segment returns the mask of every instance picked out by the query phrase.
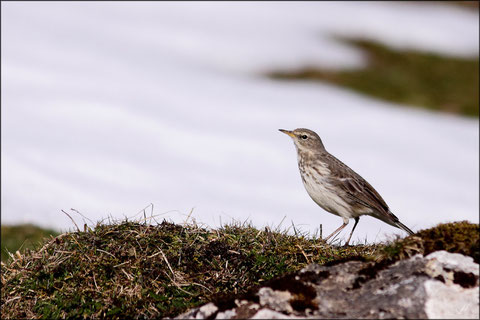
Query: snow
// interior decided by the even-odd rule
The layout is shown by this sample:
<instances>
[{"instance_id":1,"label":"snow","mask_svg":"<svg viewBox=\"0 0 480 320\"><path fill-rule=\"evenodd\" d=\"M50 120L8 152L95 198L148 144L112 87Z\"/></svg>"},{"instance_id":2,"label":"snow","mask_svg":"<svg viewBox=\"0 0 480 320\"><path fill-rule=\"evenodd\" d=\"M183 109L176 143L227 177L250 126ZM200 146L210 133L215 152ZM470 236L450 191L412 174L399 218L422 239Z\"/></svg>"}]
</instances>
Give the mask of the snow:
<instances>
[{"instance_id":1,"label":"snow","mask_svg":"<svg viewBox=\"0 0 480 320\"><path fill-rule=\"evenodd\" d=\"M262 72L312 66L331 68L361 67L365 61L361 52L336 40L334 36L366 37L399 48L410 48L461 57L478 56L478 15L468 10L442 5L376 2L230 2L226 3L116 2L2 2L2 156L1 197L2 223L32 223L64 230L73 228L72 222L60 211L74 208L92 220L131 217L152 202L159 217L182 223L193 208L192 218L213 228L225 222L251 220L256 227L283 225L313 232L322 223L324 235L341 226L341 219L325 212L308 197L299 177L293 143L277 129L309 128L320 134L327 149L369 181L380 193L403 223L415 230L448 221L467 220L478 223L479 161L479 125L477 120L407 108L361 95L324 83L275 81L262 76ZM352 240L381 240L403 232L367 216L360 221ZM78 214L70 212L79 224L83 220Z\"/></svg>"}]
</instances>

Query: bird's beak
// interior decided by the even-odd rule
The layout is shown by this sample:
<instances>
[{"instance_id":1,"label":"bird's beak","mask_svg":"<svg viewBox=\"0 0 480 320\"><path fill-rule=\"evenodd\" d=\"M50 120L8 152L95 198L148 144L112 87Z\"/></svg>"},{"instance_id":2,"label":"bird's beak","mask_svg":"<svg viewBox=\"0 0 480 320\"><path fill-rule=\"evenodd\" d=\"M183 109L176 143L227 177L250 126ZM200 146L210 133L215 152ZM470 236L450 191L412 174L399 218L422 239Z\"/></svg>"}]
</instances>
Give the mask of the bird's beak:
<instances>
[{"instance_id":1,"label":"bird's beak","mask_svg":"<svg viewBox=\"0 0 480 320\"><path fill-rule=\"evenodd\" d=\"M281 129L279 129L279 131L288 135L293 138L294 137L295 137L294 133L292 131Z\"/></svg>"}]
</instances>

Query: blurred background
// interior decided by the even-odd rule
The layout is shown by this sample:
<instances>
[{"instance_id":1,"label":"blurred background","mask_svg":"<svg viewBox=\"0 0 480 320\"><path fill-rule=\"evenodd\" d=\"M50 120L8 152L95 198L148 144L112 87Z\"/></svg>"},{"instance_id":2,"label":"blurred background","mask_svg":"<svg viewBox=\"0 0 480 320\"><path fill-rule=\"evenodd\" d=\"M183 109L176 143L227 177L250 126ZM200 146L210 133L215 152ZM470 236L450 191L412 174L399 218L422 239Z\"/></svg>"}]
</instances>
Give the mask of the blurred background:
<instances>
[{"instance_id":1,"label":"blurred background","mask_svg":"<svg viewBox=\"0 0 480 320\"><path fill-rule=\"evenodd\" d=\"M341 219L322 210L308 197L299 175L294 144L277 129L310 128L319 134L328 150L360 174L376 188L402 222L415 231L445 222L464 220L479 223L479 14L477 1L444 2L230 2L226 3L156 2L1 2L1 160L2 260L4 243L18 236L17 246L30 237L76 229L64 209L79 226L128 218L139 219L153 215L156 221L195 222L214 228L233 221L250 222L255 226L295 230L313 234L322 226L324 236L342 224ZM354 233L353 242L376 242L404 233L373 218L363 217ZM353 223L339 237L347 237Z\"/></svg>"}]
</instances>

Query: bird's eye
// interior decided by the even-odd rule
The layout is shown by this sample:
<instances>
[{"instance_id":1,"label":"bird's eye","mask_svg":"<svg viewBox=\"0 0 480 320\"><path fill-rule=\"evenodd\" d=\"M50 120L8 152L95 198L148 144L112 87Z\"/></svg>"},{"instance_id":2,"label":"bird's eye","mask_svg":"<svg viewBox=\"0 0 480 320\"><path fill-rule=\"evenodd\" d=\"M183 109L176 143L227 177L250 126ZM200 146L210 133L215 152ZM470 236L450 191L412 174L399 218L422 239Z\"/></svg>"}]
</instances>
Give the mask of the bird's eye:
<instances>
[{"instance_id":1,"label":"bird's eye","mask_svg":"<svg viewBox=\"0 0 480 320\"><path fill-rule=\"evenodd\" d=\"M301 138L305 140L306 139L308 138L307 135L302 135Z\"/></svg>"}]
</instances>

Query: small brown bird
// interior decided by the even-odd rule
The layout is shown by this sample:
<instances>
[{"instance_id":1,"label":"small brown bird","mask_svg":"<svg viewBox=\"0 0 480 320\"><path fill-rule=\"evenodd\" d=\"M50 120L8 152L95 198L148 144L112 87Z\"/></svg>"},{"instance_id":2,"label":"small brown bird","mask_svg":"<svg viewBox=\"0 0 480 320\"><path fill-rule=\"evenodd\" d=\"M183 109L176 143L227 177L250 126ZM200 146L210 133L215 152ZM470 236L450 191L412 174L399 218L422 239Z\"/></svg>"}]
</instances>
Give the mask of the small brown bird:
<instances>
[{"instance_id":1,"label":"small brown bird","mask_svg":"<svg viewBox=\"0 0 480 320\"><path fill-rule=\"evenodd\" d=\"M298 165L303 183L309 195L320 207L329 212L343 218L343 224L325 239L326 241L346 227L350 218L354 218L355 223L346 244L347 247L361 215L369 215L398 228L402 229L411 235L415 234L410 229L400 222L398 218L390 211L388 206L380 195L368 182L346 165L328 152L326 150L319 136L311 130L303 128L299 128L292 131L278 129L292 138L297 149Z\"/></svg>"}]
</instances>

